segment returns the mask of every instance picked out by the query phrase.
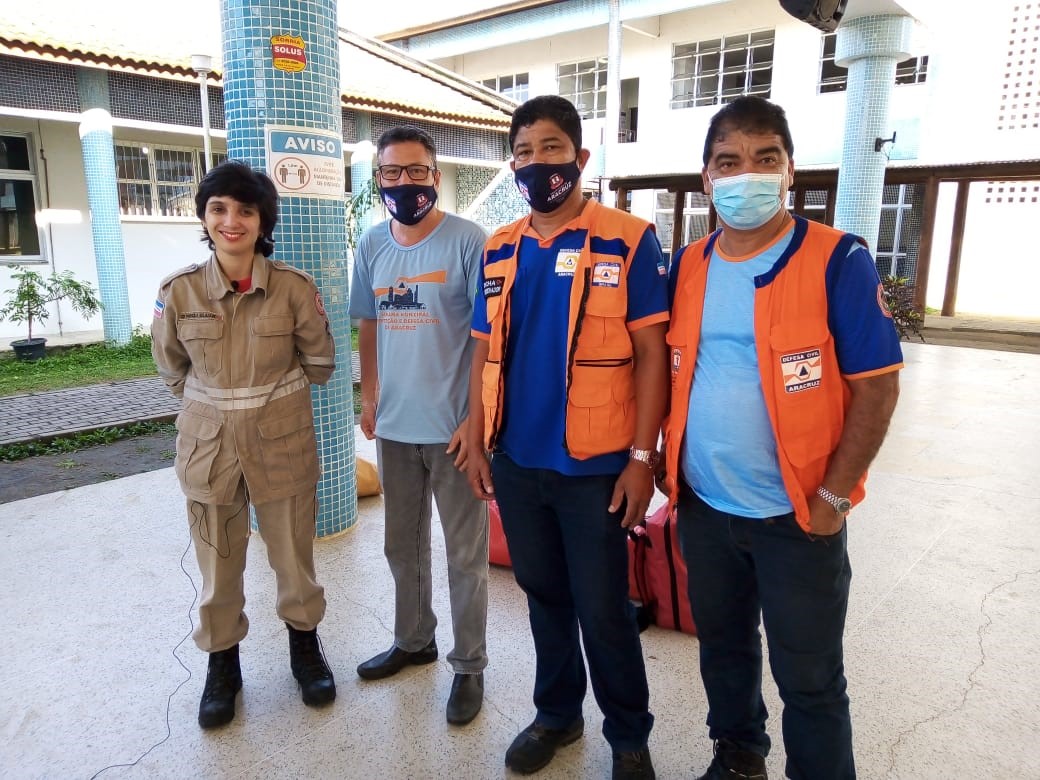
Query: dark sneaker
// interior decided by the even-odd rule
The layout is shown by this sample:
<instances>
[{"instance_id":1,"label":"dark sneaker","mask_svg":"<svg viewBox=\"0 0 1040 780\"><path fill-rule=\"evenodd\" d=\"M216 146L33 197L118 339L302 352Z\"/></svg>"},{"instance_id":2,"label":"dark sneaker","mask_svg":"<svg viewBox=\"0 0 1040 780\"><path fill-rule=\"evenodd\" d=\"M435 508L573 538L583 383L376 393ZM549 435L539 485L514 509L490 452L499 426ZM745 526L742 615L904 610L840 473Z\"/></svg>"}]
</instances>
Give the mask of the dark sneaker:
<instances>
[{"instance_id":1,"label":"dark sneaker","mask_svg":"<svg viewBox=\"0 0 1040 780\"><path fill-rule=\"evenodd\" d=\"M536 722L532 723L517 736L505 754L505 763L507 767L521 774L528 774L538 771L549 763L553 758L557 749L578 740L583 735L584 721L580 715L571 725L564 729L550 729Z\"/></svg>"},{"instance_id":2,"label":"dark sneaker","mask_svg":"<svg viewBox=\"0 0 1040 780\"><path fill-rule=\"evenodd\" d=\"M294 677L300 684L303 702L309 706L324 706L334 701L336 697L336 689L334 677L325 660L315 628L309 631L299 631L286 623L289 633L291 671Z\"/></svg>"},{"instance_id":3,"label":"dark sneaker","mask_svg":"<svg viewBox=\"0 0 1040 780\"><path fill-rule=\"evenodd\" d=\"M714 758L707 771L699 780L767 780L766 763L764 757L752 751L745 750L733 742L727 739L719 739L714 742Z\"/></svg>"},{"instance_id":4,"label":"dark sneaker","mask_svg":"<svg viewBox=\"0 0 1040 780\"><path fill-rule=\"evenodd\" d=\"M455 673L446 709L446 716L448 723L455 725L465 725L474 719L482 707L484 688L483 673L471 674L463 674Z\"/></svg>"},{"instance_id":5,"label":"dark sneaker","mask_svg":"<svg viewBox=\"0 0 1040 780\"><path fill-rule=\"evenodd\" d=\"M207 675L198 713L198 724L205 729L214 728L227 724L234 718L236 695L242 687L242 682L239 659L239 644L228 649L209 654Z\"/></svg>"},{"instance_id":6,"label":"dark sneaker","mask_svg":"<svg viewBox=\"0 0 1040 780\"><path fill-rule=\"evenodd\" d=\"M655 780L656 776L648 748L645 747L638 751L617 753L613 753L612 780Z\"/></svg>"},{"instance_id":7,"label":"dark sneaker","mask_svg":"<svg viewBox=\"0 0 1040 780\"><path fill-rule=\"evenodd\" d=\"M357 673L362 679L373 680L380 679L394 675L409 665L422 665L431 663L437 660L438 652L435 640L431 641L425 648L415 652L411 652L400 649L396 645L357 666Z\"/></svg>"}]
</instances>

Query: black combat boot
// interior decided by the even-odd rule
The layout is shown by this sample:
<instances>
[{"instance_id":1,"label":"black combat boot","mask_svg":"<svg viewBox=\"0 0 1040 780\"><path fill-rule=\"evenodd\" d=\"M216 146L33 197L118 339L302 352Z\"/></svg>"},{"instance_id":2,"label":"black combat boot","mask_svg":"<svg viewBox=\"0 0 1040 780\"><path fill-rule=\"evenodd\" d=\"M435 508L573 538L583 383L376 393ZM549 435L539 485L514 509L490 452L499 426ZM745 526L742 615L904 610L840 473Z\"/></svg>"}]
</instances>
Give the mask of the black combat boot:
<instances>
[{"instance_id":1,"label":"black combat boot","mask_svg":"<svg viewBox=\"0 0 1040 780\"><path fill-rule=\"evenodd\" d=\"M336 699L336 688L333 675L326 662L315 629L308 631L299 631L286 623L289 633L291 668L294 678L300 683L304 704L311 706L322 706L330 703Z\"/></svg>"},{"instance_id":2,"label":"black combat boot","mask_svg":"<svg viewBox=\"0 0 1040 780\"><path fill-rule=\"evenodd\" d=\"M237 644L225 650L209 654L208 671L199 709L198 720L200 726L205 729L213 728L227 724L234 718L236 694L242 689L242 680L239 659L239 645Z\"/></svg>"}]
</instances>

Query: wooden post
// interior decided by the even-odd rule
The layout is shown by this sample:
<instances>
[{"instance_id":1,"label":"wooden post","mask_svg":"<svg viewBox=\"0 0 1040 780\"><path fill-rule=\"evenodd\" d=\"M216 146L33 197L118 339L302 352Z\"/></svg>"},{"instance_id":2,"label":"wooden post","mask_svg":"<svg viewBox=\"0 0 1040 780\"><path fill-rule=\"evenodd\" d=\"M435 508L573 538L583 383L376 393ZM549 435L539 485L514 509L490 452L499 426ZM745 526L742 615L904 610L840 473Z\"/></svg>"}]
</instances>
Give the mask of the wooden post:
<instances>
[{"instance_id":1,"label":"wooden post","mask_svg":"<svg viewBox=\"0 0 1040 780\"><path fill-rule=\"evenodd\" d=\"M940 180L933 174L922 184L925 188L922 209L922 215L918 248L918 255L915 278L915 287L913 301L915 309L922 314L925 310L936 215Z\"/></svg>"},{"instance_id":2,"label":"wooden post","mask_svg":"<svg viewBox=\"0 0 1040 780\"><path fill-rule=\"evenodd\" d=\"M824 220L825 224L829 226L834 226L836 199L836 186L829 186L826 191L826 202Z\"/></svg>"},{"instance_id":3,"label":"wooden post","mask_svg":"<svg viewBox=\"0 0 1040 780\"><path fill-rule=\"evenodd\" d=\"M673 227L671 251L671 257L675 257L676 252L686 243L684 236L684 211L687 192L683 190L679 190L675 192L675 203L673 211Z\"/></svg>"},{"instance_id":4,"label":"wooden post","mask_svg":"<svg viewBox=\"0 0 1040 780\"><path fill-rule=\"evenodd\" d=\"M630 204L628 198L628 190L622 186L617 188L616 193L616 208L626 211L630 211Z\"/></svg>"},{"instance_id":5,"label":"wooden post","mask_svg":"<svg viewBox=\"0 0 1040 780\"><path fill-rule=\"evenodd\" d=\"M797 187L794 191L794 198L793 209L794 213L804 217L806 192L805 187Z\"/></svg>"},{"instance_id":6,"label":"wooden post","mask_svg":"<svg viewBox=\"0 0 1040 780\"><path fill-rule=\"evenodd\" d=\"M968 200L969 191L971 182L967 180L958 181L958 187L951 240L951 246L944 298L941 314L945 316L955 316L956 310L956 298Z\"/></svg>"}]
</instances>

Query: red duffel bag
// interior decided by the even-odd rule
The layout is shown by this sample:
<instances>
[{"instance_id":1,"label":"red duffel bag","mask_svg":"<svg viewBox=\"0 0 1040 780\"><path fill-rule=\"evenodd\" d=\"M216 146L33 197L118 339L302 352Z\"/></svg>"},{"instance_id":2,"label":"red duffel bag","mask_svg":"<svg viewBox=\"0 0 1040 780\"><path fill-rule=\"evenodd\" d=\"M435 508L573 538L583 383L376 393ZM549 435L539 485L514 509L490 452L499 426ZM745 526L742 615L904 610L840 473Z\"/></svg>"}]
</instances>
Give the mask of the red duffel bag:
<instances>
[{"instance_id":1,"label":"red duffel bag","mask_svg":"<svg viewBox=\"0 0 1040 780\"><path fill-rule=\"evenodd\" d=\"M654 623L663 628L675 629L691 634L696 634L690 606L687 585L687 568L680 551L675 515L669 512L666 503L645 519L647 543L636 547L643 549L645 557L643 567L645 584L644 589L649 591L653 605L652 610Z\"/></svg>"},{"instance_id":2,"label":"red duffel bag","mask_svg":"<svg viewBox=\"0 0 1040 780\"><path fill-rule=\"evenodd\" d=\"M497 565L511 567L511 562L498 506L496 500L488 500L489 528L489 563Z\"/></svg>"}]
</instances>

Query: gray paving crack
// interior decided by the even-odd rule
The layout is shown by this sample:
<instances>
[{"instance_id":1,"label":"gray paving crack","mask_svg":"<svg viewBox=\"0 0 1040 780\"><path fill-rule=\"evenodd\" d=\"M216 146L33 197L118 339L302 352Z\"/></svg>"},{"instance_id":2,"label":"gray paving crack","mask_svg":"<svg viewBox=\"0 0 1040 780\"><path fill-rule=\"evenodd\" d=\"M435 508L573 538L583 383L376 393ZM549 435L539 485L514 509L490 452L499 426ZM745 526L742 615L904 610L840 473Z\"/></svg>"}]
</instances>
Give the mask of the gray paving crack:
<instances>
[{"instance_id":1,"label":"gray paving crack","mask_svg":"<svg viewBox=\"0 0 1040 780\"><path fill-rule=\"evenodd\" d=\"M897 751L922 727L941 720L962 710L966 705L969 697L977 686L977 676L985 665L987 658L984 641L984 635L993 622L993 618L986 611L987 601L1000 590L1014 584L1023 577L1040 575L1040 569L1019 571L1012 577L994 586L983 597L980 606L981 622L977 630L977 639L979 651L979 660L967 677L967 684L961 695L960 701L952 707L944 709L926 718L920 720L901 732L889 749L889 759L884 777L899 777L896 773Z\"/></svg>"}]
</instances>

